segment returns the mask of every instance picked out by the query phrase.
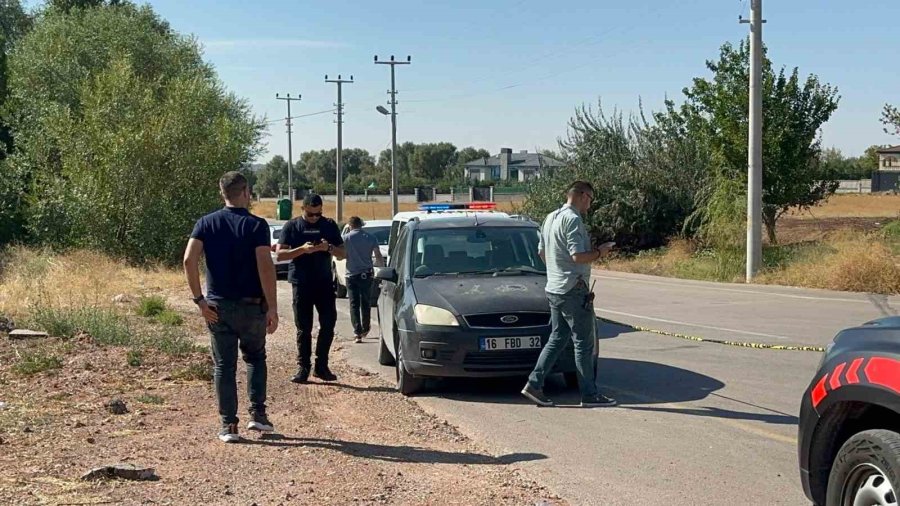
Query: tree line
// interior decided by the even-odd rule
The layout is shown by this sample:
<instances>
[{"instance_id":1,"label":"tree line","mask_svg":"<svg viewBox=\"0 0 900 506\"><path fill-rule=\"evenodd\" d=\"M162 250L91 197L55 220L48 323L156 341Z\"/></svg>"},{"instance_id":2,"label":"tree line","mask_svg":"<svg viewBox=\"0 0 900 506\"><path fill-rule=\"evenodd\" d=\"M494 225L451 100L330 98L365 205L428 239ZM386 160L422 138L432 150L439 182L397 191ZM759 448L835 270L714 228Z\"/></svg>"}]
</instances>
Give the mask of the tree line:
<instances>
[{"instance_id":1,"label":"tree line","mask_svg":"<svg viewBox=\"0 0 900 506\"><path fill-rule=\"evenodd\" d=\"M464 183L464 166L467 162L492 156L487 150L470 147L459 149L453 144L448 142L418 144L407 142L397 145L397 169L401 193L411 192L415 187L436 186L444 190ZM345 148L342 152L343 185L345 193L360 194L367 190L373 194L387 194L391 186L391 150L385 149L376 158L366 150L357 148ZM295 189L308 189L325 194L334 194L336 184L336 149L305 151L294 164L292 175L292 184ZM255 192L262 197L272 197L286 194L288 182L288 162L280 155L275 155L259 170L253 173Z\"/></svg>"},{"instance_id":2,"label":"tree line","mask_svg":"<svg viewBox=\"0 0 900 506\"><path fill-rule=\"evenodd\" d=\"M0 60L0 134L3 140L0 155L0 245L14 241L60 248L82 246L139 262L152 261L176 262L195 218L221 205L216 180L225 170L245 167L258 156L264 124L251 113L248 103L225 90L212 67L204 61L197 40L177 33L149 7L118 0L50 0L31 14L24 11L18 0L0 2L0 27L3 39Z\"/></svg>"}]
</instances>

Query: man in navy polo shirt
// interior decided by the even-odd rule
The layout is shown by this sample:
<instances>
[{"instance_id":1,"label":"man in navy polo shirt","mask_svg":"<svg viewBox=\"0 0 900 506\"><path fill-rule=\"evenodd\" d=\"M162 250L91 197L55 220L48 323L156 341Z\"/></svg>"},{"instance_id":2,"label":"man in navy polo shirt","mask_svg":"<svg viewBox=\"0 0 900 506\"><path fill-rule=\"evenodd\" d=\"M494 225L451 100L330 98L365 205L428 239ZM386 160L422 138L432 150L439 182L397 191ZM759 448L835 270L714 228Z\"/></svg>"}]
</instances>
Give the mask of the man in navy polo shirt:
<instances>
[{"instance_id":1,"label":"man in navy polo shirt","mask_svg":"<svg viewBox=\"0 0 900 506\"><path fill-rule=\"evenodd\" d=\"M227 172L219 181L220 190L225 202L224 208L203 217L196 223L184 255L184 269L194 299L211 332L211 347L215 366L214 381L222 425L218 438L227 443L239 441L237 409L236 366L239 348L247 367L250 420L248 429L269 432L275 429L267 417L265 404L267 380L266 349L266 334L275 332L278 324L275 269L271 259L269 229L266 221L251 214L248 209L251 199L248 181L240 172ZM200 281L199 262L202 255L206 258L207 294L203 294Z\"/></svg>"},{"instance_id":2,"label":"man in navy polo shirt","mask_svg":"<svg viewBox=\"0 0 900 506\"><path fill-rule=\"evenodd\" d=\"M332 219L322 217L323 198L315 194L309 194L304 198L302 215L288 222L283 228L276 251L278 261L291 260L288 276L293 288L293 308L297 332L298 362L299 370L291 380L296 383L307 383L311 367L313 308L318 312L320 330L317 337L315 368L311 371L314 376L325 381L334 381L338 378L329 370L329 354L337 318L336 301L332 268L332 257L344 258L343 240L337 225Z\"/></svg>"}]
</instances>

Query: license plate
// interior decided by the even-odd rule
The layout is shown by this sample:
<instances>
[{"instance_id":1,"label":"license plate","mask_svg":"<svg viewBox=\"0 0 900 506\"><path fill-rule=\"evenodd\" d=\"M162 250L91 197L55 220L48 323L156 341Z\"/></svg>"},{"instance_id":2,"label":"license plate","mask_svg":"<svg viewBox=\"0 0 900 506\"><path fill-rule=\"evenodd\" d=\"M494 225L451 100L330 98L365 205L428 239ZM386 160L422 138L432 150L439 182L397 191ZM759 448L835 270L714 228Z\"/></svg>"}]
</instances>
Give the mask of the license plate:
<instances>
[{"instance_id":1,"label":"license plate","mask_svg":"<svg viewBox=\"0 0 900 506\"><path fill-rule=\"evenodd\" d=\"M484 337L480 339L480 351L486 351L525 349L540 349L542 346L541 338L538 336L528 336L524 337Z\"/></svg>"}]
</instances>

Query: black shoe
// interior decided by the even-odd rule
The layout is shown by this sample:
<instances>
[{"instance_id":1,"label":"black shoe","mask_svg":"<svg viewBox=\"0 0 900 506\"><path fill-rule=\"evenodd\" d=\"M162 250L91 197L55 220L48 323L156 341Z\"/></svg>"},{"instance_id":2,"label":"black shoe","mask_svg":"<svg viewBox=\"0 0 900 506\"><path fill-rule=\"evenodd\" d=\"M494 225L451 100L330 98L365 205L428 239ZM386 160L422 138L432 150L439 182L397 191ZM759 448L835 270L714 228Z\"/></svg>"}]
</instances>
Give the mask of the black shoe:
<instances>
[{"instance_id":1,"label":"black shoe","mask_svg":"<svg viewBox=\"0 0 900 506\"><path fill-rule=\"evenodd\" d=\"M609 407L614 406L618 403L616 400L609 398L601 394L596 394L596 395L582 399L581 406L586 408L599 407Z\"/></svg>"},{"instance_id":2,"label":"black shoe","mask_svg":"<svg viewBox=\"0 0 900 506\"><path fill-rule=\"evenodd\" d=\"M270 422L265 413L252 412L251 416L251 420L248 424L247 429L254 430L262 432L274 432L274 425Z\"/></svg>"},{"instance_id":3,"label":"black shoe","mask_svg":"<svg viewBox=\"0 0 900 506\"><path fill-rule=\"evenodd\" d=\"M521 392L524 396L534 402L539 406L545 407L549 407L554 406L553 401L544 395L543 391L533 388L530 384L526 384L526 385Z\"/></svg>"},{"instance_id":4,"label":"black shoe","mask_svg":"<svg viewBox=\"0 0 900 506\"><path fill-rule=\"evenodd\" d=\"M293 377L291 381L295 383L307 383L310 373L310 368L305 366L301 366L298 371Z\"/></svg>"},{"instance_id":5,"label":"black shoe","mask_svg":"<svg viewBox=\"0 0 900 506\"><path fill-rule=\"evenodd\" d=\"M238 433L238 427L237 423L232 423L230 424L223 424L218 436L220 440L226 443L235 443L240 441L240 437Z\"/></svg>"},{"instance_id":6,"label":"black shoe","mask_svg":"<svg viewBox=\"0 0 900 506\"><path fill-rule=\"evenodd\" d=\"M322 380L330 382L337 380L337 376L331 372L327 365L325 366L317 366L313 372L313 376Z\"/></svg>"}]
</instances>

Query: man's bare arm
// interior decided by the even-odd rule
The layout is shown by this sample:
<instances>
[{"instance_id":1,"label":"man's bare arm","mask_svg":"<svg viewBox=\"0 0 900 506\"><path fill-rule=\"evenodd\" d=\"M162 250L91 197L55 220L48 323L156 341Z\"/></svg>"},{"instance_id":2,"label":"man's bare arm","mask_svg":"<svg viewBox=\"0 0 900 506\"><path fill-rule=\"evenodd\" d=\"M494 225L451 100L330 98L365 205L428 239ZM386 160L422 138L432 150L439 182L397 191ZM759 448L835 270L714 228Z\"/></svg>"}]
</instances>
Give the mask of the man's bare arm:
<instances>
[{"instance_id":1,"label":"man's bare arm","mask_svg":"<svg viewBox=\"0 0 900 506\"><path fill-rule=\"evenodd\" d=\"M189 239L184 255L183 263L186 279L193 297L198 297L203 294L200 277L200 271L199 267L200 259L203 253L203 242L198 239L193 238Z\"/></svg>"},{"instance_id":2,"label":"man's bare arm","mask_svg":"<svg viewBox=\"0 0 900 506\"><path fill-rule=\"evenodd\" d=\"M573 254L571 257L574 262L578 264L589 264L599 259L612 250L612 243L606 243L595 250L587 252Z\"/></svg>"},{"instance_id":3,"label":"man's bare arm","mask_svg":"<svg viewBox=\"0 0 900 506\"><path fill-rule=\"evenodd\" d=\"M572 260L577 264L589 264L599 259L601 255L600 250L591 251L582 253L578 253L571 255Z\"/></svg>"},{"instance_id":4,"label":"man's bare arm","mask_svg":"<svg viewBox=\"0 0 900 506\"><path fill-rule=\"evenodd\" d=\"M199 265L200 259L203 253L203 242L198 239L192 238L188 241L183 260L183 264L187 281L193 297L196 298L203 295L201 286ZM217 312L209 306L205 300L202 300L197 304L201 314L208 323L216 323L218 319Z\"/></svg>"},{"instance_id":5,"label":"man's bare arm","mask_svg":"<svg viewBox=\"0 0 900 506\"><path fill-rule=\"evenodd\" d=\"M291 260L300 256L306 254L316 251L315 246L310 243L308 243L296 248L289 248L287 245L281 244L276 245L276 257L277 261L284 261Z\"/></svg>"},{"instance_id":6,"label":"man's bare arm","mask_svg":"<svg viewBox=\"0 0 900 506\"><path fill-rule=\"evenodd\" d=\"M376 246L373 251L373 253L375 257L375 266L382 267L383 267L385 263L384 260L383 256L380 251L380 247Z\"/></svg>"}]
</instances>

